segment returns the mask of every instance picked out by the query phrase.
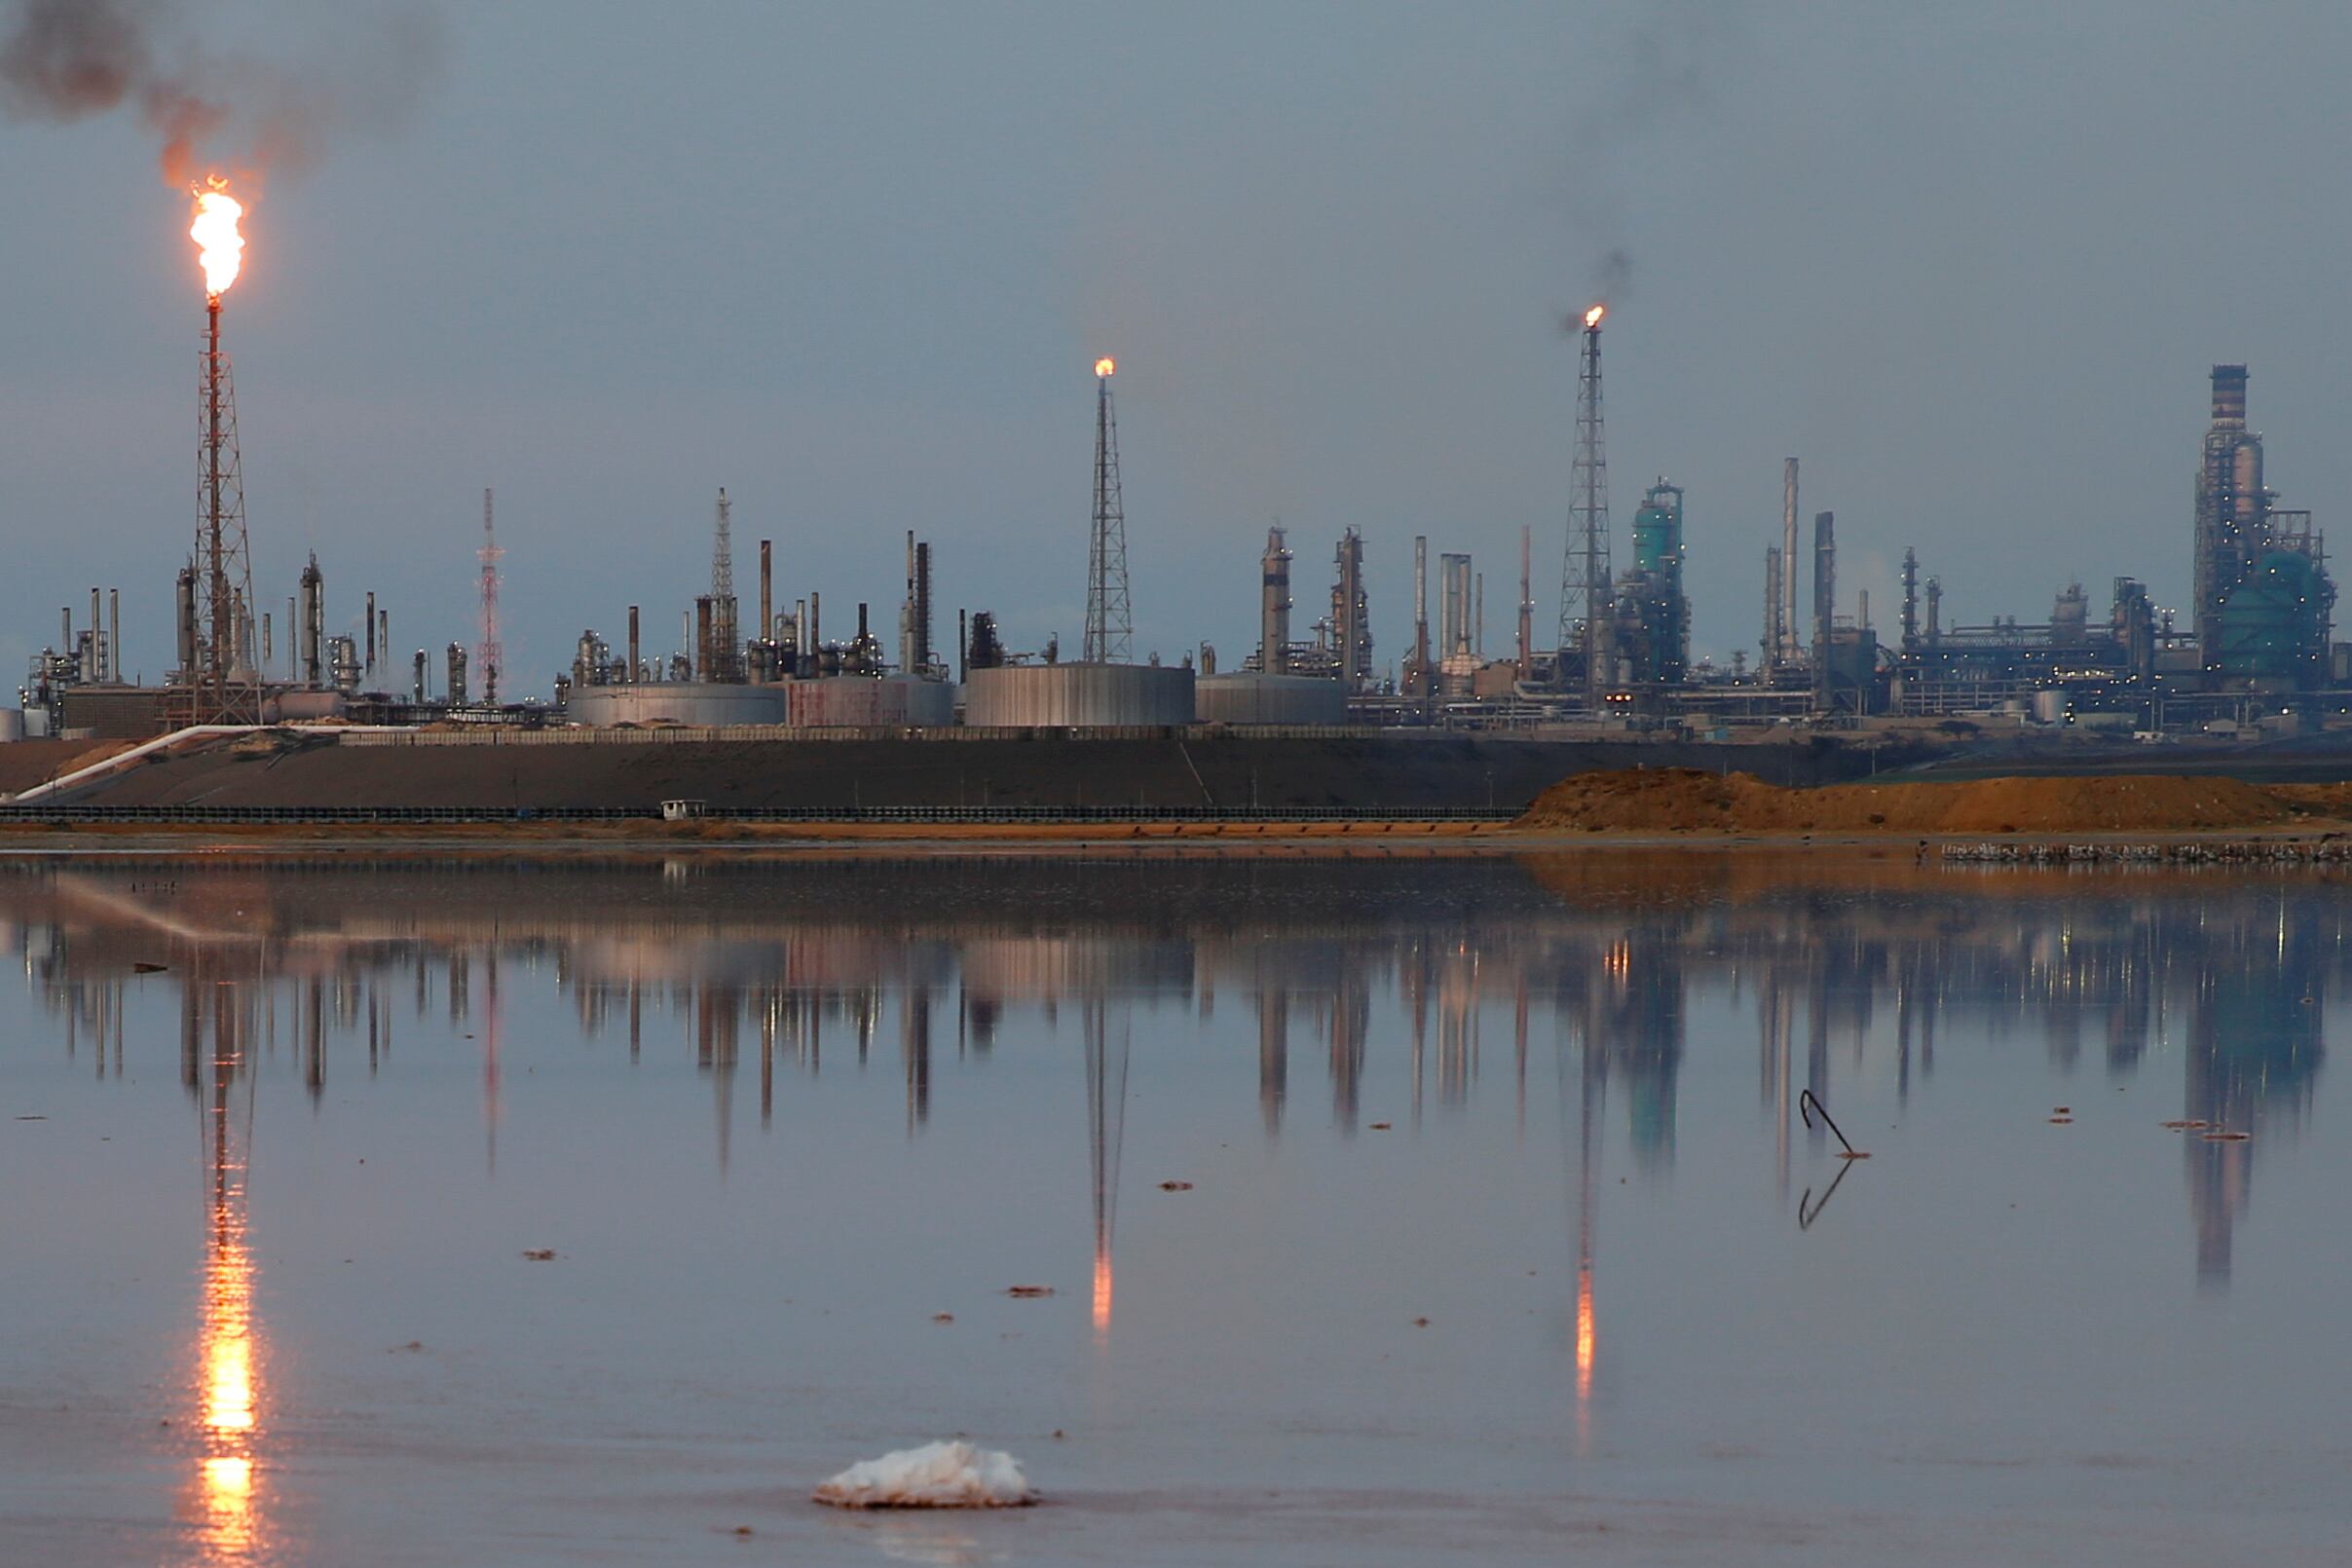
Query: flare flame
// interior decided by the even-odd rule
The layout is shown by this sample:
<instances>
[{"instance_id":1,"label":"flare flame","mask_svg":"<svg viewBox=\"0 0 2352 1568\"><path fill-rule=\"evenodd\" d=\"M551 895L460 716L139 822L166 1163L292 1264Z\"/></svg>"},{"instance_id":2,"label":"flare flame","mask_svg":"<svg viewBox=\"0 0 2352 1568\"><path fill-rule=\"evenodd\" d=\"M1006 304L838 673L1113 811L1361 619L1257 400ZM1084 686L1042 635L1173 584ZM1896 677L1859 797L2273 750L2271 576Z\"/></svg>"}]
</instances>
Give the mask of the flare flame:
<instances>
[{"instance_id":1,"label":"flare flame","mask_svg":"<svg viewBox=\"0 0 2352 1568\"><path fill-rule=\"evenodd\" d=\"M1605 315L1605 306L1595 303L1584 315L1584 324L1587 330L1598 328Z\"/></svg>"},{"instance_id":2,"label":"flare flame","mask_svg":"<svg viewBox=\"0 0 2352 1568\"><path fill-rule=\"evenodd\" d=\"M1114 374L1115 368L1115 362L1113 358L1105 356L1098 360L1095 367L1095 372L1099 378L1107 378Z\"/></svg>"},{"instance_id":3,"label":"flare flame","mask_svg":"<svg viewBox=\"0 0 2352 1568\"><path fill-rule=\"evenodd\" d=\"M225 183L215 176L194 192L194 218L189 233L198 245L208 297L218 298L233 284L240 273L244 241L237 227L245 207L226 192Z\"/></svg>"}]
</instances>

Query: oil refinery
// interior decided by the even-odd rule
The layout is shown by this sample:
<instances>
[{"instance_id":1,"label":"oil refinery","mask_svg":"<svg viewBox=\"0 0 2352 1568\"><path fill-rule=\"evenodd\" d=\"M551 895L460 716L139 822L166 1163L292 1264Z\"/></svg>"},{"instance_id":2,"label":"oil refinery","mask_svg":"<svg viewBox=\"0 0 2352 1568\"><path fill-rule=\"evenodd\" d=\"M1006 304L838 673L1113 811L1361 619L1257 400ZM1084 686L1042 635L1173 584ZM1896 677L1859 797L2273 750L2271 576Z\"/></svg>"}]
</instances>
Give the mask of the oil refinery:
<instances>
[{"instance_id":1,"label":"oil refinery","mask_svg":"<svg viewBox=\"0 0 2352 1568\"><path fill-rule=\"evenodd\" d=\"M225 305L240 269L242 205L217 179L192 193L205 311L199 369L198 528L173 584L175 664L159 686L126 682L121 665L121 588L90 589L86 617L63 606L56 642L36 654L0 736L139 741L194 727L310 725L442 731L687 728L932 738L961 730L1087 733L1466 731L1589 741L1667 735L1699 744L1900 732L1918 743L2035 730L2146 741L2191 732L2221 740L2312 732L2352 705L2352 648L2332 640L2333 583L2311 511L2288 508L2266 482L2261 436L2248 424L2248 366L2215 364L2190 527L2194 592L2185 625L2135 576L2115 575L2103 612L2080 582L2057 583L2046 619L1951 617L1930 560L1907 547L1886 637L1862 592L1840 598L1835 512L1818 510L1803 538L1799 459L1785 460L1777 528L1759 518L1764 614L1755 658L1695 661L1684 568L1690 524L1685 488L1662 475L1641 489L1624 556L1613 555L1602 387L1602 305L1568 323L1579 350L1574 438L1554 639L1538 647L1534 530L1522 530L1510 647L1489 651L1480 563L1440 541L1433 577L1429 536L1374 541L1348 527L1329 545L1327 573L1304 581L1291 529L1270 528L1258 563L1257 643L1225 668L1208 641L1169 662L1136 653L1112 358L1097 360L1082 647L1008 650L989 607L959 608L946 626L932 542L909 531L892 627L886 595L855 599L826 626L822 592L778 586L774 540L758 540L756 605L738 600L731 501L715 490L708 590L687 605L627 604L619 636L588 627L546 690L506 667L500 631L501 558L492 492L484 491L478 596L468 639L398 653L389 607L362 593L356 633L328 634L327 573L314 552L277 619L252 583ZM1412 625L1386 632L1373 623L1365 580L1386 559L1412 575ZM1752 525L1716 524L1709 536L1729 543Z\"/></svg>"}]
</instances>

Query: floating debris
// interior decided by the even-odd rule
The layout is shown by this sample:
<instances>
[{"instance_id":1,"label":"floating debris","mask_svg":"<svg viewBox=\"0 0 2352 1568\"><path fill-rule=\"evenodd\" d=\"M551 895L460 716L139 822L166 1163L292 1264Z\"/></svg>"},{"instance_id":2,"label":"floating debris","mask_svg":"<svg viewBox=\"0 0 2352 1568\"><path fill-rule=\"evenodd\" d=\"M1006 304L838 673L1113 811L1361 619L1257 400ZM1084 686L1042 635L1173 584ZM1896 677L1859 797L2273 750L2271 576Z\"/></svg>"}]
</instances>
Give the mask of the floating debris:
<instances>
[{"instance_id":1,"label":"floating debris","mask_svg":"<svg viewBox=\"0 0 2352 1568\"><path fill-rule=\"evenodd\" d=\"M144 961L134 961L131 967L133 972L139 974L150 974L167 972L169 966L163 964Z\"/></svg>"},{"instance_id":2,"label":"floating debris","mask_svg":"<svg viewBox=\"0 0 2352 1568\"><path fill-rule=\"evenodd\" d=\"M1019 1462L1005 1452L981 1449L966 1441L938 1441L856 1464L818 1486L813 1500L843 1509L994 1508L1027 1506L1037 1501L1037 1493L1027 1482Z\"/></svg>"},{"instance_id":3,"label":"floating debris","mask_svg":"<svg viewBox=\"0 0 2352 1568\"><path fill-rule=\"evenodd\" d=\"M1378 1131L1392 1130L1392 1123L1384 1121L1369 1123L1369 1130Z\"/></svg>"},{"instance_id":4,"label":"floating debris","mask_svg":"<svg viewBox=\"0 0 2352 1568\"><path fill-rule=\"evenodd\" d=\"M1049 1286L1017 1285L1007 1288L1004 1293L1011 1297L1028 1299L1050 1297L1055 1294L1055 1288Z\"/></svg>"},{"instance_id":5,"label":"floating debris","mask_svg":"<svg viewBox=\"0 0 2352 1568\"><path fill-rule=\"evenodd\" d=\"M2167 1120L2160 1125L2167 1130L2197 1130L2207 1128L2211 1123L2201 1119L2193 1120Z\"/></svg>"},{"instance_id":6,"label":"floating debris","mask_svg":"<svg viewBox=\"0 0 2352 1568\"><path fill-rule=\"evenodd\" d=\"M1187 1180L1168 1180L1159 1184L1160 1190L1168 1192L1193 1191L1194 1183Z\"/></svg>"},{"instance_id":7,"label":"floating debris","mask_svg":"<svg viewBox=\"0 0 2352 1568\"><path fill-rule=\"evenodd\" d=\"M2203 1140L2219 1142L2223 1141L2243 1141L2249 1139L2250 1135L2244 1132L2226 1131L2214 1131L2203 1134Z\"/></svg>"},{"instance_id":8,"label":"floating debris","mask_svg":"<svg viewBox=\"0 0 2352 1568\"><path fill-rule=\"evenodd\" d=\"M526 1249L521 1253L522 1257L531 1261L550 1261L556 1259L558 1254L554 1249Z\"/></svg>"},{"instance_id":9,"label":"floating debris","mask_svg":"<svg viewBox=\"0 0 2352 1568\"><path fill-rule=\"evenodd\" d=\"M2074 1119L2070 1115L2054 1115L2046 1119L2051 1125L2072 1125Z\"/></svg>"},{"instance_id":10,"label":"floating debris","mask_svg":"<svg viewBox=\"0 0 2352 1568\"><path fill-rule=\"evenodd\" d=\"M953 1314L946 1312L940 1312L933 1315L932 1320L935 1324L947 1325L954 1322Z\"/></svg>"}]
</instances>

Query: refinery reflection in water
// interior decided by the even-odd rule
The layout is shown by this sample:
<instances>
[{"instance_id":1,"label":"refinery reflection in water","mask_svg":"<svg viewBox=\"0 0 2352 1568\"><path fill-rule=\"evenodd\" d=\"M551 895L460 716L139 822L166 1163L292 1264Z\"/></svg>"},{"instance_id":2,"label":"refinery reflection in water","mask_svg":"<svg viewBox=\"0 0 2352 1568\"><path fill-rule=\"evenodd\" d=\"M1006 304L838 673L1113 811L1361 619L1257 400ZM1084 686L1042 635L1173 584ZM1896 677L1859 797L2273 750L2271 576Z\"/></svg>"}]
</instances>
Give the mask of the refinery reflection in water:
<instances>
[{"instance_id":1,"label":"refinery reflection in water","mask_svg":"<svg viewBox=\"0 0 2352 1568\"><path fill-rule=\"evenodd\" d=\"M1122 1357L1170 1291L1170 1225L1214 1212L1204 1190L1161 1204L1162 1169L1126 1175L1131 1256L1119 1257L1123 1164L1176 1127L1262 1154L1261 1194L1275 1206L1298 1172L1402 1160L1427 1184L1446 1161L1522 1147L1539 1155L1540 1251L1519 1269L1553 1323L1541 1379L1570 1454L1590 1464L1623 1449L1635 1366L1661 1340L1654 1312L1626 1269L1652 1263L1656 1202L1678 1163L1700 1162L1714 1190L1769 1203L1787 1240L1848 1233L1923 1157L1933 1107L2077 1101L2099 1090L2154 1090L2130 1101L2135 1201L2159 1218L2152 1243L2184 1301L2224 1290L2249 1218L2258 1163L2309 1186L2295 1152L2310 1132L2329 1005L2346 977L2344 900L2324 874L2239 877L2202 873L2099 875L1912 866L1905 860L1646 857L730 861L723 858L192 868L132 860L0 872L0 926L46 1019L35 1045L103 1098L143 1096L170 1060L202 1135L202 1282L192 1300L179 1557L218 1563L284 1556L288 1463L305 1423L310 1346L273 1378L255 1256L270 1257L274 1293L285 1278L268 1236L248 1234L257 1080L273 1163L260 1176L262 1232L316 1173L289 1152L306 1097L317 1146L328 1148L381 1093L429 1107L496 1185L503 1136L567 1137L552 1121L686 1091L689 1141L663 1119L672 1166L684 1162L713 1193L742 1182L748 1139L764 1158L787 1135L787 1111L818 1103L864 1120L842 1181L886 1181L890 1164L969 1127L986 1104L989 1131L1068 1171L1068 1206L989 1216L994 1241L1043 1231L1077 1305L1106 1412L1116 1412ZM1809 1089L1885 1156L1854 1167L1796 1111ZM1197 1234L1185 1267L1226 1268L1222 1236ZM1402 1216L1389 1233L1407 1272L1424 1242Z\"/></svg>"},{"instance_id":2,"label":"refinery reflection in water","mask_svg":"<svg viewBox=\"0 0 2352 1568\"><path fill-rule=\"evenodd\" d=\"M205 1104L217 1256L241 1255L243 1168L235 1107L246 1045L290 1056L315 1098L332 1073L384 1071L400 1018L444 1011L479 1051L485 1136L499 1119L500 965L551 973L590 1041L622 1035L630 1061L642 1058L651 1019L682 1020L712 1092L716 1158L726 1164L746 1054L755 1057L758 1120L772 1120L779 1072L819 1078L839 1052L862 1068L894 1014L907 1132L919 1135L932 1110L934 1052L984 1062L1007 1020L1080 1010L1103 1313L1133 1018L1140 1011L1213 1008L1236 992L1255 1020L1258 1113L1270 1139L1293 1116L1294 1051L1312 1041L1333 1126L1355 1133L1375 1013L1400 1017L1413 1119L1492 1090L1487 1036L1509 1030L1505 1084L1524 1118L1531 1053L1567 1052L1562 1080L1582 1139L1615 1088L1637 1166L1672 1165L1688 1013L1698 998L1724 998L1755 1017L1762 1108L1778 1130L1774 1176L1785 1189L1801 1130L1794 1099L1806 1087L1834 1103L1841 1074L1889 1066L1903 1102L1933 1081L1939 1033L2036 1034L2054 1066L2072 1071L2090 1049L2110 1080L2133 1079L2153 1041L2168 1040L2185 1067L2180 1121L2272 1138L2299 1127L2321 1064L2326 1003L2346 973L2343 920L2329 884L2181 876L2109 879L1843 864L1820 871L1715 858L1586 854L1497 865L1458 861L840 863L788 867L680 860L514 874L393 866L357 871L19 871L0 883L0 911L18 929L69 1048L94 1034L101 1076L135 963L165 962L182 998L182 1077ZM2257 1140L2184 1139L2197 1272L2210 1283L2227 1279L2232 1225L2247 1211Z\"/></svg>"},{"instance_id":3,"label":"refinery reflection in water","mask_svg":"<svg viewBox=\"0 0 2352 1568\"><path fill-rule=\"evenodd\" d=\"M184 955L192 965L184 988L181 1069L184 1084L197 1108L203 1132L207 1216L202 1284L202 1318L198 1351L198 1435L202 1449L192 1503L204 1562L226 1564L254 1560L263 1546L254 1449L260 1436L258 1329L254 1312L254 1268L246 1233L246 1191L253 1107L252 1078L244 1059L244 1012L236 1000L237 981L214 966L215 950L201 947Z\"/></svg>"}]
</instances>

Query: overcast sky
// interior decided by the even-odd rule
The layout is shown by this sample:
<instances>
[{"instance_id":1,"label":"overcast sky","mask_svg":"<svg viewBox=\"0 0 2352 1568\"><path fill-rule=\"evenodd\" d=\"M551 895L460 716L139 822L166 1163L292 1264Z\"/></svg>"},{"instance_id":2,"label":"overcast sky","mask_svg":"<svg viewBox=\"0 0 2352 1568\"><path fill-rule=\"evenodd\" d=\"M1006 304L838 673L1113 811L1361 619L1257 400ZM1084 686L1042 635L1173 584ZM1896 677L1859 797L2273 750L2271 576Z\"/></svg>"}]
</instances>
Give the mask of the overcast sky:
<instances>
[{"instance_id":1,"label":"overcast sky","mask_svg":"<svg viewBox=\"0 0 2352 1568\"><path fill-rule=\"evenodd\" d=\"M1301 626L1321 611L1339 531L1363 532L1377 663L1388 668L1409 641L1411 537L1475 555L1487 578L1487 649L1509 652L1521 525L1533 526L1539 637L1557 619L1577 357L1558 321L1624 269L1605 340L1610 475L1621 550L1643 485L1661 472L1686 485L1697 652L1754 648L1785 455L1804 460L1804 508L1838 511L1843 611L1861 587L1887 627L1904 545L1944 580L1947 621L2043 620L2060 586L2141 576L2167 606L2186 600L2192 483L2212 361L2247 359L2272 484L2331 529L2352 485L2346 297L2352 7L2308 5L1466 4L783 5L766 0L472 0L440 8L438 57L406 106L375 30L289 0L186 3L217 50L270 58L350 100L304 171L274 170L246 221L248 270L229 298L257 600L280 614L310 550L326 573L330 629L353 629L373 587L402 650L473 639L481 489L497 488L510 691L544 693L585 625L617 639L634 601L658 651L708 578L712 496L733 495L739 593L756 592L756 540L775 539L781 598L822 590L836 636L866 598L892 652L906 528L934 541L944 648L956 607L993 609L1012 647L1076 646L1083 619L1095 357L1115 354L1139 657L1213 642L1229 666L1255 644L1255 556L1274 518L1290 530ZM170 582L194 537L196 372L203 304L183 199L160 180L155 132L127 114L6 125L0 327L0 650L11 681L93 583L123 589L127 669L154 680L170 658Z\"/></svg>"}]
</instances>

